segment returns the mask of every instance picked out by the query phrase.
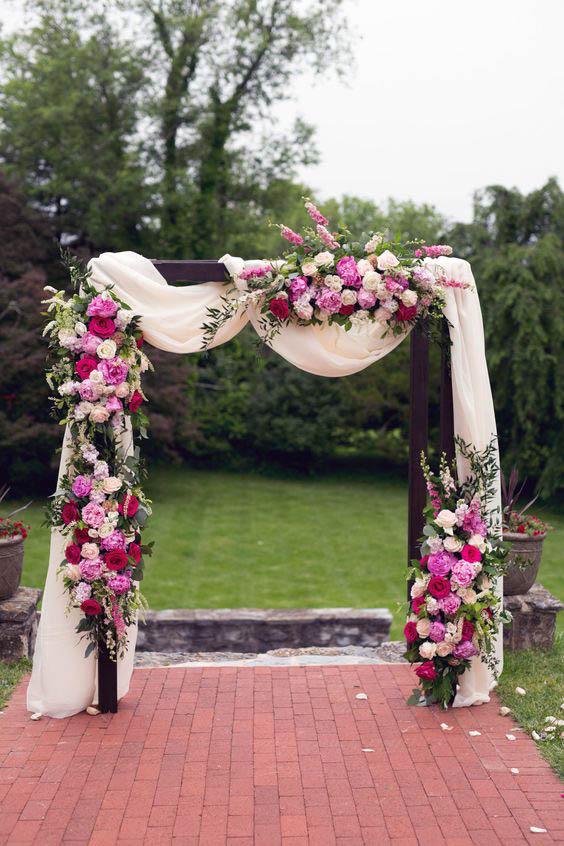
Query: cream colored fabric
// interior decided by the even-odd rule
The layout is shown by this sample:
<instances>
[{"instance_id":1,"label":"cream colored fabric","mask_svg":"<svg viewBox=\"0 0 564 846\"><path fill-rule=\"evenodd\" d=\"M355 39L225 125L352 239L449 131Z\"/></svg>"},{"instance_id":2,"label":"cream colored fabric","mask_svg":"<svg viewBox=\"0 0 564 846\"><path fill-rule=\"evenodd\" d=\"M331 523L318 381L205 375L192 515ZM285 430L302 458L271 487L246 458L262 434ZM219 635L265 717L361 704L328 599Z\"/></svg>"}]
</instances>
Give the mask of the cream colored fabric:
<instances>
[{"instance_id":1,"label":"cream colored fabric","mask_svg":"<svg viewBox=\"0 0 564 846\"><path fill-rule=\"evenodd\" d=\"M147 340L157 348L176 353L196 352L202 349L203 333L201 327L206 320L206 308L219 306L226 290L222 283L211 282L185 287L170 287L148 259L132 252L106 253L90 262L93 284L101 289L108 285L141 316L141 326ZM84 659L84 644L79 642L74 630L78 617L65 615L65 596L55 571L63 557L63 543L59 534L53 531L49 569L28 700L29 709L61 718L84 709L93 700L96 670L95 658ZM455 431L479 449L485 447L496 431L494 411L485 357L482 319L477 291L448 289L446 314L451 324L453 395ZM271 344L275 351L297 367L319 376L336 377L357 373L391 352L406 336L385 336L379 324L367 322L348 332L336 325L298 327L294 325L285 326ZM455 703L457 707L486 702L494 682L490 672L480 660L474 659L471 669L463 675ZM224 343L236 335L250 321L260 335L260 316L255 306L241 306L216 337L212 346ZM473 282L470 266L466 261L443 257L439 262L446 276L462 282ZM119 695L127 691L132 668L136 632L132 632L132 646L125 660L119 662ZM231 272L256 263L225 255L222 260ZM65 446L61 459L61 473L66 465L68 451ZM459 471L466 472L463 462L459 462ZM500 661L502 643L499 637L498 646Z\"/></svg>"}]
</instances>

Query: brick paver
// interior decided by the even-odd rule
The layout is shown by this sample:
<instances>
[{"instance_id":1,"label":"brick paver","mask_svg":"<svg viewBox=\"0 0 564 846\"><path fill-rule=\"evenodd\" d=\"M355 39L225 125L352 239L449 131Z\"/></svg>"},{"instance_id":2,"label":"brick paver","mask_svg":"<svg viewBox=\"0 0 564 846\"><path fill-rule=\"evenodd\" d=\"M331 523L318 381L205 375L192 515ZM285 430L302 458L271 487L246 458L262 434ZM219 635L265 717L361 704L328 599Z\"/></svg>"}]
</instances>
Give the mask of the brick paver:
<instances>
[{"instance_id":1,"label":"brick paver","mask_svg":"<svg viewBox=\"0 0 564 846\"><path fill-rule=\"evenodd\" d=\"M30 721L24 705L25 684L21 684L0 720L0 844L89 844L93 846L178 844L210 846L295 846L435 844L492 846L496 844L564 843L564 802L560 783L524 732L514 731L517 741L506 739L513 723L497 714L497 704L451 711L409 707L404 702L414 683L410 669L400 665L351 665L330 667L176 668L135 671L131 691L117 715L92 718L84 714L63 720ZM530 826L548 829L546 834L531 834ZM443 720L454 729L441 731ZM368 699L355 699L361 691ZM482 732L471 738L469 730Z\"/></svg>"}]
</instances>

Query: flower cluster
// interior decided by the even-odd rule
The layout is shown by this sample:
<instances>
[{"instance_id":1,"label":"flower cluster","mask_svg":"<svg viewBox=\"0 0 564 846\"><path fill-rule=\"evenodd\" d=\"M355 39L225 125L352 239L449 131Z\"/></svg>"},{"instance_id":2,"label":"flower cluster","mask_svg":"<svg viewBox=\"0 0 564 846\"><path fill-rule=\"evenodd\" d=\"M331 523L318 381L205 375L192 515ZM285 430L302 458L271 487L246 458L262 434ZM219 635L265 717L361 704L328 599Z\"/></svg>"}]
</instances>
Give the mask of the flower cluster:
<instances>
[{"instance_id":1,"label":"flower cluster","mask_svg":"<svg viewBox=\"0 0 564 846\"><path fill-rule=\"evenodd\" d=\"M20 521L13 521L7 518L0 517L0 540L5 539L12 539L17 537L26 538L30 527L25 525Z\"/></svg>"},{"instance_id":2,"label":"flower cluster","mask_svg":"<svg viewBox=\"0 0 564 846\"><path fill-rule=\"evenodd\" d=\"M114 658L122 654L127 644L127 627L145 605L137 584L143 577L144 556L152 551L141 543L142 528L150 512L150 505L141 488L139 459L131 454L127 440L138 431L143 434L147 421L140 407L145 399L141 386L141 374L151 365L141 348L143 339L133 313L109 288L100 293L88 282L88 272L73 262L69 266L75 291L71 296L48 287L52 295L46 302L51 319L43 333L49 338L50 366L47 375L48 385L58 394L53 399L55 415L69 427L70 457L67 470L48 510L49 521L66 537L65 558L58 570L68 594L69 607L79 608L84 613L76 630L90 638L87 654L102 640Z\"/></svg>"},{"instance_id":3,"label":"flower cluster","mask_svg":"<svg viewBox=\"0 0 564 846\"><path fill-rule=\"evenodd\" d=\"M408 616L404 631L407 644L406 658L413 663L427 702L437 702L446 707L455 697L458 677L470 666L470 660L478 655L489 662L494 672L493 643L500 622L505 620L502 604L494 589L497 577L502 573L506 549L490 527L490 517L485 510L486 504L479 494L480 485L467 481L461 486L443 455L438 474L434 476L424 458L422 464L430 502L425 513L427 520L425 527L420 559L412 562L410 577L412 581ZM482 478L491 478L496 472L491 448L483 454ZM474 467L479 455L474 452Z\"/></svg>"},{"instance_id":4,"label":"flower cluster","mask_svg":"<svg viewBox=\"0 0 564 846\"><path fill-rule=\"evenodd\" d=\"M441 319L444 306L444 288L468 286L448 279L438 264L425 265L424 259L451 255L452 249L445 245L426 246L420 242L402 242L387 240L382 233L370 233L357 243L345 227L330 232L328 221L310 200L306 199L305 208L315 225L301 234L283 225L279 227L281 235L294 248L283 253L280 259L246 269L234 277L236 299L226 299L224 310L209 309L204 342L207 347L234 308L234 302L244 305L250 301L260 305L264 333L267 341L289 320L302 324L338 323L348 329L365 321L375 321L383 326L385 333L402 334L418 320L429 318Z\"/></svg>"},{"instance_id":5,"label":"flower cluster","mask_svg":"<svg viewBox=\"0 0 564 846\"><path fill-rule=\"evenodd\" d=\"M524 534L530 537L536 537L544 535L553 528L540 518L533 515L523 514L522 512L512 511L506 517L506 531L520 534Z\"/></svg>"}]
</instances>

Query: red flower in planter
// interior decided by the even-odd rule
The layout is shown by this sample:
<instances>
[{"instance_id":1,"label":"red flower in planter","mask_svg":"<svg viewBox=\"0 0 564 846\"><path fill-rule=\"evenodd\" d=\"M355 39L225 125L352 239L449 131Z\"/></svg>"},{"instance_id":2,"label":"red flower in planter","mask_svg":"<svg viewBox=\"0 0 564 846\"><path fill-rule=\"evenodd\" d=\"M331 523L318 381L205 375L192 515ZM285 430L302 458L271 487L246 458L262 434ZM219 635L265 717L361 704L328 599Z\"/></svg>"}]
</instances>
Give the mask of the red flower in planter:
<instances>
[{"instance_id":1,"label":"red flower in planter","mask_svg":"<svg viewBox=\"0 0 564 846\"><path fill-rule=\"evenodd\" d=\"M91 616L95 616L101 613L102 607L98 601L94 599L85 599L81 604L80 608L86 615Z\"/></svg>"}]
</instances>

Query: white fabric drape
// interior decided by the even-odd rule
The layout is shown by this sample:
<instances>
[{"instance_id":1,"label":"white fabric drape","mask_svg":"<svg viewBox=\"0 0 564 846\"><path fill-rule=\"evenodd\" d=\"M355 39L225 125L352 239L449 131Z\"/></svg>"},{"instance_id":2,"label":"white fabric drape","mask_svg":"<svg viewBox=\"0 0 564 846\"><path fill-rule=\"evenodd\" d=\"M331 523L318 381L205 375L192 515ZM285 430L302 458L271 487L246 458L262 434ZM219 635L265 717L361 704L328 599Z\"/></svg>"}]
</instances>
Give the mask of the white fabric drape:
<instances>
[{"instance_id":1,"label":"white fabric drape","mask_svg":"<svg viewBox=\"0 0 564 846\"><path fill-rule=\"evenodd\" d=\"M211 282L185 287L169 286L150 260L132 252L106 253L90 262L92 284L101 289L109 285L141 318L141 327L148 342L162 350L178 353L196 352L202 349L203 331L207 307L221 307L220 299L227 292L223 283ZM94 658L84 659L84 644L79 642L74 630L77 622L75 615L65 616L65 596L55 571L63 557L63 543L60 535L53 531L48 574L28 699L29 709L60 718L82 710L92 702L95 691L96 664ZM451 325L454 422L455 432L478 449L483 449L497 432L485 355L482 319L478 295L474 287L470 290L448 289L445 313ZM339 325L283 327L271 344L275 351L297 367L319 376L334 377L349 375L360 371L390 353L408 334L383 337L382 326L368 321L347 332ZM486 702L494 682L491 673L484 663L475 658L470 669L463 675L454 705L459 707ZM224 343L236 335L250 321L260 335L259 314L255 306L248 304L240 307L215 337L212 347ZM453 258L441 258L440 265L447 277L462 282L474 282L469 262ZM119 662L119 696L127 691L132 668L136 632L131 632L131 649L126 658ZM225 255L222 260L231 272L255 263ZM61 474L65 470L69 452L65 446L61 459ZM464 474L467 469L459 457L459 472ZM497 648L501 662L502 640L498 638Z\"/></svg>"}]
</instances>

